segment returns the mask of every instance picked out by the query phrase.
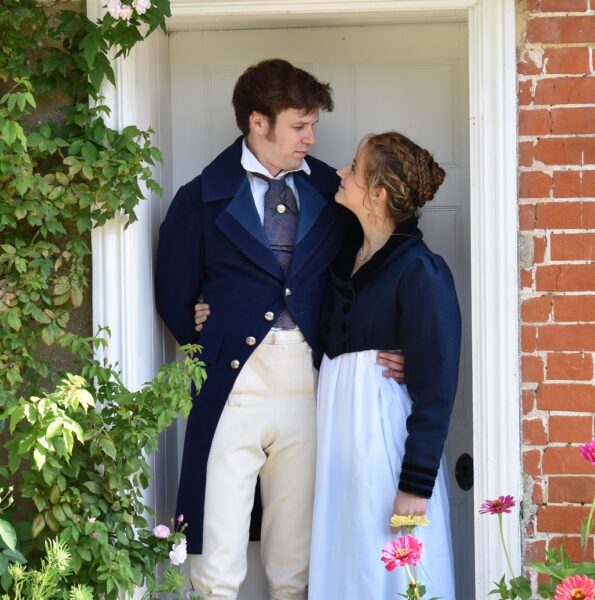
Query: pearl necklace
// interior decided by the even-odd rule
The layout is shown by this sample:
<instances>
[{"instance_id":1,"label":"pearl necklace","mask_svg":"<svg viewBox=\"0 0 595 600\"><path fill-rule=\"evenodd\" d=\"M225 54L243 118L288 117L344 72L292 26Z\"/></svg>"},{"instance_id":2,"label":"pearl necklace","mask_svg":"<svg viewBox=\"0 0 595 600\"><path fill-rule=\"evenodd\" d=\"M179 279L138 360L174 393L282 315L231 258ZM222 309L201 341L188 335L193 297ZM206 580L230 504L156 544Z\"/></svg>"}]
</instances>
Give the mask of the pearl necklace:
<instances>
[{"instance_id":1,"label":"pearl necklace","mask_svg":"<svg viewBox=\"0 0 595 600\"><path fill-rule=\"evenodd\" d=\"M369 259L372 253L370 251L365 257L363 254L363 244L362 246L358 252L358 260L363 263Z\"/></svg>"}]
</instances>

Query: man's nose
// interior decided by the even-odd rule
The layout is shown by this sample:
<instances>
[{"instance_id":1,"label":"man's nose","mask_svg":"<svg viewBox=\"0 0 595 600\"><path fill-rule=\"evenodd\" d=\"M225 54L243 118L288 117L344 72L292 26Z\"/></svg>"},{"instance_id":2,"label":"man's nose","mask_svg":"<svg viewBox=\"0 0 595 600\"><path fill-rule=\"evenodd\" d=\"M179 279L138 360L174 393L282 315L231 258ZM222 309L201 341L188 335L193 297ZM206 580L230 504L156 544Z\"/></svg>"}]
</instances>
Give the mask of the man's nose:
<instances>
[{"instance_id":1,"label":"man's nose","mask_svg":"<svg viewBox=\"0 0 595 600\"><path fill-rule=\"evenodd\" d=\"M305 142L309 144L314 145L316 142L316 138L313 129L311 129L307 131Z\"/></svg>"}]
</instances>

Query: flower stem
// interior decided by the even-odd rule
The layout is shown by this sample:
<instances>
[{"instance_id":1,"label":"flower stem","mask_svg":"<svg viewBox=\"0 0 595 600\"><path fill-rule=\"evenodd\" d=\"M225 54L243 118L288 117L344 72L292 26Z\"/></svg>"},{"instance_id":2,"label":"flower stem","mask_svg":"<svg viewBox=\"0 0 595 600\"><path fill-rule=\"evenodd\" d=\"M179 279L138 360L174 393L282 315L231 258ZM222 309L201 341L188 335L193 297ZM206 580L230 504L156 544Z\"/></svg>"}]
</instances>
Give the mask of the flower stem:
<instances>
[{"instance_id":1,"label":"flower stem","mask_svg":"<svg viewBox=\"0 0 595 600\"><path fill-rule=\"evenodd\" d=\"M408 565L404 565L408 575L412 584L416 599L421 600L421 598L419 594L419 587L418 587L416 579L414 578Z\"/></svg>"},{"instance_id":2,"label":"flower stem","mask_svg":"<svg viewBox=\"0 0 595 600\"><path fill-rule=\"evenodd\" d=\"M595 497L594 495L592 502L589 514L584 524L585 528L585 532L584 537L581 541L584 545L583 546L583 559L586 558L588 543L593 523L593 518L595 511Z\"/></svg>"},{"instance_id":3,"label":"flower stem","mask_svg":"<svg viewBox=\"0 0 595 600\"><path fill-rule=\"evenodd\" d=\"M499 524L500 536L502 545L511 575L513 580L515 577L505 542L503 530L503 526L502 513L498 513Z\"/></svg>"}]
</instances>

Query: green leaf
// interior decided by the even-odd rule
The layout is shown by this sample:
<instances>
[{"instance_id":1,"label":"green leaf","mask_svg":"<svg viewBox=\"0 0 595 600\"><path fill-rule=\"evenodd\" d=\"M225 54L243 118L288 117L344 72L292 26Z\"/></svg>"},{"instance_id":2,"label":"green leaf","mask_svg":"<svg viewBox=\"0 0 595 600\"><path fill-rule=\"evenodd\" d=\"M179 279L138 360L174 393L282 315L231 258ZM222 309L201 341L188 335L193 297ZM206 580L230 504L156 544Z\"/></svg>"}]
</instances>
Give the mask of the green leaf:
<instances>
[{"instance_id":1,"label":"green leaf","mask_svg":"<svg viewBox=\"0 0 595 600\"><path fill-rule=\"evenodd\" d=\"M587 544L589 536L590 536L593 529L593 519L595 507L595 497L593 500L592 507L587 518L581 524L581 545L584 549Z\"/></svg>"},{"instance_id":2,"label":"green leaf","mask_svg":"<svg viewBox=\"0 0 595 600\"><path fill-rule=\"evenodd\" d=\"M45 436L47 440L61 433L63 426L63 422L59 419L54 419L49 425L46 430Z\"/></svg>"},{"instance_id":3,"label":"green leaf","mask_svg":"<svg viewBox=\"0 0 595 600\"><path fill-rule=\"evenodd\" d=\"M94 494L99 495L101 492L101 487L98 483L91 481L86 481L83 485L90 491Z\"/></svg>"},{"instance_id":4,"label":"green leaf","mask_svg":"<svg viewBox=\"0 0 595 600\"><path fill-rule=\"evenodd\" d=\"M83 292L82 288L78 287L73 287L71 290L71 303L72 303L74 307L78 307L82 305L83 299Z\"/></svg>"},{"instance_id":5,"label":"green leaf","mask_svg":"<svg viewBox=\"0 0 595 600\"><path fill-rule=\"evenodd\" d=\"M49 498L51 503L53 504L57 504L59 502L61 494L58 485L54 485L51 490Z\"/></svg>"},{"instance_id":6,"label":"green leaf","mask_svg":"<svg viewBox=\"0 0 595 600\"><path fill-rule=\"evenodd\" d=\"M19 220L23 219L27 214L27 210L20 206L15 209L14 213L15 217Z\"/></svg>"},{"instance_id":7,"label":"green leaf","mask_svg":"<svg viewBox=\"0 0 595 600\"><path fill-rule=\"evenodd\" d=\"M60 185L58 185L49 193L48 198L49 200L54 201L56 200L64 194L65 190L64 186Z\"/></svg>"},{"instance_id":8,"label":"green leaf","mask_svg":"<svg viewBox=\"0 0 595 600\"><path fill-rule=\"evenodd\" d=\"M45 451L42 452L39 448L35 448L33 452L33 458L38 471L41 471L46 461L46 456Z\"/></svg>"},{"instance_id":9,"label":"green leaf","mask_svg":"<svg viewBox=\"0 0 595 600\"><path fill-rule=\"evenodd\" d=\"M8 312L6 317L7 323L10 327L16 331L20 331L22 325L21 320L14 310Z\"/></svg>"},{"instance_id":10,"label":"green leaf","mask_svg":"<svg viewBox=\"0 0 595 600\"><path fill-rule=\"evenodd\" d=\"M9 112L13 112L18 99L18 94L10 94L8 99L7 106Z\"/></svg>"},{"instance_id":11,"label":"green leaf","mask_svg":"<svg viewBox=\"0 0 595 600\"><path fill-rule=\"evenodd\" d=\"M28 177L18 177L15 182L15 188L21 197L30 189L31 185L31 179Z\"/></svg>"},{"instance_id":12,"label":"green leaf","mask_svg":"<svg viewBox=\"0 0 595 600\"><path fill-rule=\"evenodd\" d=\"M4 519L0 519L0 537L6 546L10 549L14 551L16 548L17 539L16 532L12 524Z\"/></svg>"},{"instance_id":13,"label":"green leaf","mask_svg":"<svg viewBox=\"0 0 595 600\"><path fill-rule=\"evenodd\" d=\"M73 448L74 444L74 439L73 435L71 431L67 429L64 429L62 433L64 442L67 450L68 455L72 455Z\"/></svg>"},{"instance_id":14,"label":"green leaf","mask_svg":"<svg viewBox=\"0 0 595 600\"><path fill-rule=\"evenodd\" d=\"M89 68L93 67L94 62L100 46L100 40L95 33L95 35L87 35L81 40L80 44L83 49L83 54Z\"/></svg>"},{"instance_id":15,"label":"green leaf","mask_svg":"<svg viewBox=\"0 0 595 600\"><path fill-rule=\"evenodd\" d=\"M60 523L61 523L66 520L66 516L60 505L54 505L52 508L52 513L55 519Z\"/></svg>"},{"instance_id":16,"label":"green leaf","mask_svg":"<svg viewBox=\"0 0 595 600\"><path fill-rule=\"evenodd\" d=\"M69 185L70 180L68 176L64 173L60 172L56 172L55 176L59 184L65 187Z\"/></svg>"},{"instance_id":17,"label":"green leaf","mask_svg":"<svg viewBox=\"0 0 595 600\"><path fill-rule=\"evenodd\" d=\"M91 84L96 91L100 91L99 90L105 74L104 69L97 67L90 70L88 74Z\"/></svg>"},{"instance_id":18,"label":"green leaf","mask_svg":"<svg viewBox=\"0 0 595 600\"><path fill-rule=\"evenodd\" d=\"M92 167L85 163L82 167L81 171L84 178L88 180L92 180L94 177L94 172L92 168Z\"/></svg>"},{"instance_id":19,"label":"green leaf","mask_svg":"<svg viewBox=\"0 0 595 600\"><path fill-rule=\"evenodd\" d=\"M15 561L23 564L27 562L27 560L23 554L18 550L5 549L1 552L10 559L9 560Z\"/></svg>"},{"instance_id":20,"label":"green leaf","mask_svg":"<svg viewBox=\"0 0 595 600\"><path fill-rule=\"evenodd\" d=\"M77 228L80 233L90 230L92 226L91 218L86 214L81 214L76 221Z\"/></svg>"},{"instance_id":21,"label":"green leaf","mask_svg":"<svg viewBox=\"0 0 595 600\"><path fill-rule=\"evenodd\" d=\"M82 155L85 161L90 164L94 163L97 159L97 151L96 147L92 144L86 141L82 148Z\"/></svg>"},{"instance_id":22,"label":"green leaf","mask_svg":"<svg viewBox=\"0 0 595 600\"><path fill-rule=\"evenodd\" d=\"M9 564L9 560L8 559L4 554L0 554L0 574L2 574L6 571Z\"/></svg>"},{"instance_id":23,"label":"green leaf","mask_svg":"<svg viewBox=\"0 0 595 600\"><path fill-rule=\"evenodd\" d=\"M4 571L0 577L0 586L1 584L3 590L5 591L9 591L12 586L13 581L12 577L8 571Z\"/></svg>"},{"instance_id":24,"label":"green leaf","mask_svg":"<svg viewBox=\"0 0 595 600\"><path fill-rule=\"evenodd\" d=\"M100 445L102 449L108 456L114 460L116 459L117 453L116 448L113 442L108 438L102 437L100 441Z\"/></svg>"}]
</instances>

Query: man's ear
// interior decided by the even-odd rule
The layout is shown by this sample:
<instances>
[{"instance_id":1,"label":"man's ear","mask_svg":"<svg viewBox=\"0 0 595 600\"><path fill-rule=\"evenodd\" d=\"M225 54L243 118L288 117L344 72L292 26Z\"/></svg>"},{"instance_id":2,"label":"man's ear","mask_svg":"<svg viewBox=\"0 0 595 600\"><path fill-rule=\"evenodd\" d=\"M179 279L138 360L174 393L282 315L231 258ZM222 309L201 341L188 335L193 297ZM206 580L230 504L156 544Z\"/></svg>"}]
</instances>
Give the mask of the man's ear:
<instances>
[{"instance_id":1,"label":"man's ear","mask_svg":"<svg viewBox=\"0 0 595 600\"><path fill-rule=\"evenodd\" d=\"M270 125L268 117L262 113L253 110L249 117L249 125L250 131L257 135L262 136L266 136L268 132Z\"/></svg>"}]
</instances>

